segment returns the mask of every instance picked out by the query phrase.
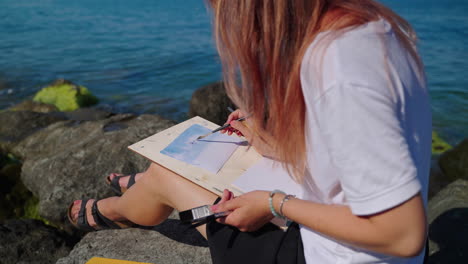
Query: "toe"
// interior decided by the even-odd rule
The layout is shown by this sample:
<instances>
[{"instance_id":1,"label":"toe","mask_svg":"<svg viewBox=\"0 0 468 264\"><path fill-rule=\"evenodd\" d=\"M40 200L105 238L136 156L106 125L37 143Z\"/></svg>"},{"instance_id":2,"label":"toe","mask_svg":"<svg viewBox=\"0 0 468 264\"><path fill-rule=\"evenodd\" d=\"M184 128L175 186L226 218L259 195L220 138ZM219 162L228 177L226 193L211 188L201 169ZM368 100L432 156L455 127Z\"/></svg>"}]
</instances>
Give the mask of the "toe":
<instances>
[{"instance_id":1,"label":"toe","mask_svg":"<svg viewBox=\"0 0 468 264\"><path fill-rule=\"evenodd\" d=\"M116 173L112 173L109 175L109 179L112 180L116 177L118 176L122 176L123 174Z\"/></svg>"},{"instance_id":2,"label":"toe","mask_svg":"<svg viewBox=\"0 0 468 264\"><path fill-rule=\"evenodd\" d=\"M110 173L108 177L111 182L117 175L116 173Z\"/></svg>"},{"instance_id":3,"label":"toe","mask_svg":"<svg viewBox=\"0 0 468 264\"><path fill-rule=\"evenodd\" d=\"M73 204L72 211L71 209L72 213L72 220L76 221L78 218L79 211L81 206L81 202L83 201L80 200L75 200Z\"/></svg>"}]
</instances>

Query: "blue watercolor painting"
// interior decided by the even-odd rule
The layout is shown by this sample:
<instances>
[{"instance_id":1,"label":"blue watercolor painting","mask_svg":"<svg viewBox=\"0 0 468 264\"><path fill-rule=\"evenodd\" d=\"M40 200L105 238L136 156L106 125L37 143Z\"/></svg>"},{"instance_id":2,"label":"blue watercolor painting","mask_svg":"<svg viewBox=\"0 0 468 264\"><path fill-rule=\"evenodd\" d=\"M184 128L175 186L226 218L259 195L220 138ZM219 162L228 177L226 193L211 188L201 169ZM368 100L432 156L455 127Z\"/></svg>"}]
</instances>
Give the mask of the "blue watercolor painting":
<instances>
[{"instance_id":1,"label":"blue watercolor painting","mask_svg":"<svg viewBox=\"0 0 468 264\"><path fill-rule=\"evenodd\" d=\"M195 123L182 133L164 149L160 152L163 154L187 163L207 170L215 174L219 171L239 145L245 145L245 140L236 136L229 136L218 132L210 135L200 140L196 140L200 136L209 133L211 130Z\"/></svg>"}]
</instances>

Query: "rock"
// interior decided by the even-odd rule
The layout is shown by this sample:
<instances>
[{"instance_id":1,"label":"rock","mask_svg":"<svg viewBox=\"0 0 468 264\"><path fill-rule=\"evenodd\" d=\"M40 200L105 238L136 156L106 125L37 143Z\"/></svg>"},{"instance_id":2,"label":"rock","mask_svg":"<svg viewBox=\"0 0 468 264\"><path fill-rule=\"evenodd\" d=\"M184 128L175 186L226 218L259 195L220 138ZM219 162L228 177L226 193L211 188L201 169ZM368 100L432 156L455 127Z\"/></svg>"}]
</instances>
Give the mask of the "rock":
<instances>
[{"instance_id":1,"label":"rock","mask_svg":"<svg viewBox=\"0 0 468 264\"><path fill-rule=\"evenodd\" d=\"M92 95L86 87L76 85L69 81L61 79L54 82L48 86L43 88L34 96L33 101L42 103L49 104L56 106L59 111L72 111L82 107L90 106L96 104L99 100L93 95Z\"/></svg>"},{"instance_id":2,"label":"rock","mask_svg":"<svg viewBox=\"0 0 468 264\"><path fill-rule=\"evenodd\" d=\"M432 134L432 153L433 155L437 155L442 153L452 148L452 146L443 140L437 133L433 131Z\"/></svg>"},{"instance_id":3,"label":"rock","mask_svg":"<svg viewBox=\"0 0 468 264\"><path fill-rule=\"evenodd\" d=\"M438 164L438 159L434 159L436 160L433 160L432 165L430 171L429 183L428 194L428 199L430 199L433 197L453 181L443 174Z\"/></svg>"},{"instance_id":4,"label":"rock","mask_svg":"<svg viewBox=\"0 0 468 264\"><path fill-rule=\"evenodd\" d=\"M428 205L429 237L430 241L429 248L429 263L468 263L468 181L460 179L452 183L445 188L434 197L430 201Z\"/></svg>"},{"instance_id":5,"label":"rock","mask_svg":"<svg viewBox=\"0 0 468 264\"><path fill-rule=\"evenodd\" d=\"M80 263L84 263L93 257L100 257L149 263L166 264L198 264L211 263L211 259L208 247L185 244L169 238L155 231L132 228L123 230L107 230L89 233L74 247L69 256L59 260L56 264Z\"/></svg>"},{"instance_id":6,"label":"rock","mask_svg":"<svg viewBox=\"0 0 468 264\"><path fill-rule=\"evenodd\" d=\"M459 179L464 179L468 180L468 139L465 139L459 144L454 148L446 152L440 156L439 163L441 169L444 174L452 181Z\"/></svg>"},{"instance_id":7,"label":"rock","mask_svg":"<svg viewBox=\"0 0 468 264\"><path fill-rule=\"evenodd\" d=\"M189 117L200 116L219 125L223 125L225 122L230 112L227 109L227 107L231 107L235 109L234 105L228 97L225 90L224 86L222 82L218 82L211 84L207 85L196 90L193 94L190 102L190 106Z\"/></svg>"},{"instance_id":8,"label":"rock","mask_svg":"<svg viewBox=\"0 0 468 264\"><path fill-rule=\"evenodd\" d=\"M8 110L13 111L30 111L44 113L57 112L58 108L54 105L37 102L30 100L26 100L22 102L8 109Z\"/></svg>"},{"instance_id":9,"label":"rock","mask_svg":"<svg viewBox=\"0 0 468 264\"><path fill-rule=\"evenodd\" d=\"M15 220L9 220L0 225L0 263L22 263L37 264L55 263L58 259L67 255L77 241L72 237L68 235L64 232L44 224L40 221L28 219L19 219Z\"/></svg>"},{"instance_id":10,"label":"rock","mask_svg":"<svg viewBox=\"0 0 468 264\"><path fill-rule=\"evenodd\" d=\"M65 117L58 115L41 113L26 111L5 111L0 113L0 152L6 153L11 152L11 149L22 140L28 136L51 124L65 119Z\"/></svg>"},{"instance_id":11,"label":"rock","mask_svg":"<svg viewBox=\"0 0 468 264\"><path fill-rule=\"evenodd\" d=\"M128 146L142 139L169 127L175 124L156 115L146 115L136 116L128 114L120 114L102 120L92 121L64 121L55 123L25 139L13 149L14 153L24 159L21 176L25 185L39 200L39 214L46 219L59 226L65 228L69 227L66 217L66 210L69 203L76 199L89 198L102 198L114 195L103 179L112 172L132 173L144 170L150 164L148 160L128 150Z\"/></svg>"}]
</instances>

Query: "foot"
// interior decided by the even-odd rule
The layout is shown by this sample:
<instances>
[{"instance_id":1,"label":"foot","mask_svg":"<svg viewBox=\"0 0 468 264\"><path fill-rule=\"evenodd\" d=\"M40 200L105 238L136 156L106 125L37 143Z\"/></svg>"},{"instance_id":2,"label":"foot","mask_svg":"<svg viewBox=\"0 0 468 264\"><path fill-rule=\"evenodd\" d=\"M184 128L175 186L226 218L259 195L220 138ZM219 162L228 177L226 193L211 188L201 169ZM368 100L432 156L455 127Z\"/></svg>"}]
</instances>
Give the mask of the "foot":
<instances>
[{"instance_id":1,"label":"foot","mask_svg":"<svg viewBox=\"0 0 468 264\"><path fill-rule=\"evenodd\" d=\"M112 209L112 203L114 203L118 197L112 197L97 201L97 207L100 213L104 216L112 221L125 221L126 219L117 213ZM95 220L92 214L92 206L95 200L91 199L86 202L86 219L89 225L96 230L102 229ZM78 222L79 213L83 200L75 200L73 204L70 215L72 222Z\"/></svg>"},{"instance_id":2,"label":"foot","mask_svg":"<svg viewBox=\"0 0 468 264\"><path fill-rule=\"evenodd\" d=\"M122 190L126 190L128 185L129 180L131 175L126 175L118 173L111 173L108 177L109 181L111 181L116 177L120 177L118 182L121 189ZM140 179L143 174L144 173L137 173L135 176L135 181L137 181Z\"/></svg>"}]
</instances>

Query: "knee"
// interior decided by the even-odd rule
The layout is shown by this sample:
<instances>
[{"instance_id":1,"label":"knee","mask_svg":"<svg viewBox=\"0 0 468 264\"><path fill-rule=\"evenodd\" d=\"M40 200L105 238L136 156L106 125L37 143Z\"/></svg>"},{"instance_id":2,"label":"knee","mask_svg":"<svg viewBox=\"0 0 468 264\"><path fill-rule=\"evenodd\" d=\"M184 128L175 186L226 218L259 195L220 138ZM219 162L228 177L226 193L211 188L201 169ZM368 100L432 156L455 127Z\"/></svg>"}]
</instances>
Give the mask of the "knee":
<instances>
[{"instance_id":1,"label":"knee","mask_svg":"<svg viewBox=\"0 0 468 264\"><path fill-rule=\"evenodd\" d=\"M157 177L161 175L164 169L165 168L155 163L151 163L147 170L144 172L144 176L146 177L150 177L152 178Z\"/></svg>"},{"instance_id":2,"label":"knee","mask_svg":"<svg viewBox=\"0 0 468 264\"><path fill-rule=\"evenodd\" d=\"M149 173L156 172L164 168L165 167L163 167L160 165L156 163L152 162L151 162L150 166L147 168L146 172Z\"/></svg>"},{"instance_id":3,"label":"knee","mask_svg":"<svg viewBox=\"0 0 468 264\"><path fill-rule=\"evenodd\" d=\"M170 171L163 167L155 163L151 163L151 164L148 168L143 174L141 180L149 184L152 183L157 182L160 184L164 182L168 177L168 173L169 175Z\"/></svg>"}]
</instances>

